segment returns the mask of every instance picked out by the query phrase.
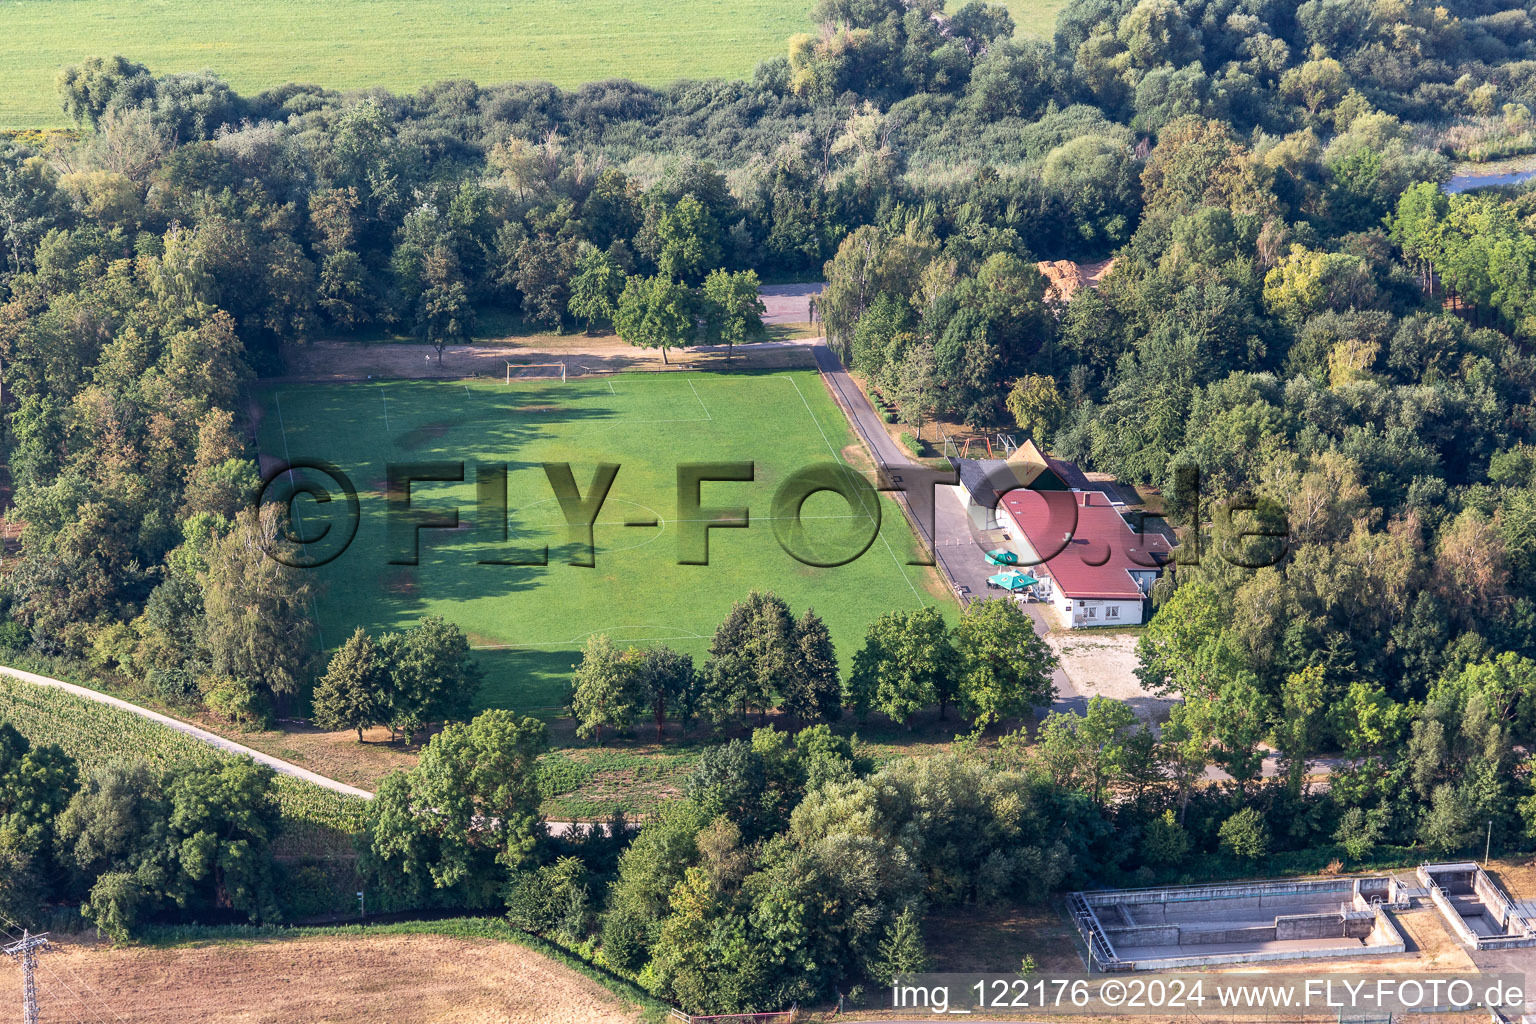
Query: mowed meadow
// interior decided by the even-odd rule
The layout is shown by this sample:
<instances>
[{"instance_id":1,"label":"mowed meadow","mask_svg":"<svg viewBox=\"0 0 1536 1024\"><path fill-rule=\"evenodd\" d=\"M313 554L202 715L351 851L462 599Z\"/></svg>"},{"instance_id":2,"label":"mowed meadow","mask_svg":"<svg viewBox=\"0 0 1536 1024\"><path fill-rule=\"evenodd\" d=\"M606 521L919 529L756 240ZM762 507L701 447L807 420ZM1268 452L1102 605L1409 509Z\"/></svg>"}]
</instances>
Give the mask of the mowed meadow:
<instances>
[{"instance_id":1,"label":"mowed meadow","mask_svg":"<svg viewBox=\"0 0 1536 1024\"><path fill-rule=\"evenodd\" d=\"M660 86L682 78L745 78L761 60L784 52L788 37L809 28L807 0L464 0L267 0L261 3L212 3L183 0L0 0L0 128L58 127L67 123L54 92L58 70L90 56L121 54L160 73L211 70L241 93L251 95L286 82L305 82L343 90L378 86L405 93L439 80L468 78L480 84L541 79L569 89L590 81L621 77ZM1011 0L1007 5L1024 34L1048 36L1063 0Z\"/></svg>"},{"instance_id":2,"label":"mowed meadow","mask_svg":"<svg viewBox=\"0 0 1536 1024\"><path fill-rule=\"evenodd\" d=\"M754 589L775 591L799 614L811 606L827 621L846 671L870 621L886 611L936 605L953 615L954 602L931 568L909 564L917 554L914 536L894 498L865 491L855 509L837 493L822 492L806 499L792 544L818 561L852 560L832 568L807 565L785 553L778 538L793 525L772 502L780 485L798 470L863 458L850 429L815 371L765 373L642 373L514 383L408 381L281 385L264 395L259 444L268 472L279 463L321 458L346 474L359 494L360 518L354 541L329 563L310 571L321 645L332 651L359 625L374 633L411 626L424 615L441 615L464 628L487 676L479 704L554 715L565 702L571 670L588 638L602 632L620 644L666 643L703 661L713 631L734 603ZM684 463L753 463L752 481L702 483L703 508L748 507L750 527L708 530L708 565L681 564L678 467ZM462 481L415 482L410 489L412 512L459 517L459 528L420 530L417 566L395 564L410 544L410 531L391 531L385 514L389 465L462 463ZM589 550L572 540L544 467L545 463L568 463L577 488L587 498L599 463L619 465L597 519L591 568L572 564ZM341 537L345 507L339 494L323 505L301 495L294 500L300 535L318 539L309 557L319 560L333 552L319 535L328 522ZM506 466L506 514L479 499L482 469ZM681 514L696 528L708 512ZM516 564L531 562L547 547L548 565Z\"/></svg>"}]
</instances>

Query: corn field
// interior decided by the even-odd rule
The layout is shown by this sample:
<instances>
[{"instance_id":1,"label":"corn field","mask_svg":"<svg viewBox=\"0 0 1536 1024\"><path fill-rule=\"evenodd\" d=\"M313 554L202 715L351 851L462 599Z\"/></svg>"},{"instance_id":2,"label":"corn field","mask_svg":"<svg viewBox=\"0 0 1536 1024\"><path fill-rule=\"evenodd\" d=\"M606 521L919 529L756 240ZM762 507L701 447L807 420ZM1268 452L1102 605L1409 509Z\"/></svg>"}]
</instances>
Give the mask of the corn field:
<instances>
[{"instance_id":1,"label":"corn field","mask_svg":"<svg viewBox=\"0 0 1536 1024\"><path fill-rule=\"evenodd\" d=\"M0 676L0 722L9 722L34 744L57 744L87 772L95 768L141 762L159 770L232 757L179 732L120 709L81 698L67 692ZM277 790L285 825L277 844L282 855L321 855L351 851L347 837L362 828L363 802L289 776L278 775Z\"/></svg>"}]
</instances>

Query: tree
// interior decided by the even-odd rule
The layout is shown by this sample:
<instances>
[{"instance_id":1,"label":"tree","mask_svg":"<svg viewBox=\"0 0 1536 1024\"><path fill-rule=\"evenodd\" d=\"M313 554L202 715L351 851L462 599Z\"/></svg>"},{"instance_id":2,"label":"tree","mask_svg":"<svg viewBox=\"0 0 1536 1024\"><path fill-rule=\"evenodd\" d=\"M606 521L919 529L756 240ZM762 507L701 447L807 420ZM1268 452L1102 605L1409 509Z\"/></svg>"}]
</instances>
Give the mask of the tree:
<instances>
[{"instance_id":1,"label":"tree","mask_svg":"<svg viewBox=\"0 0 1536 1024\"><path fill-rule=\"evenodd\" d=\"M1110 789L1121 781L1125 770L1126 736L1137 719L1130 708L1121 701L1096 696L1090 699L1085 715L1070 713L1049 713L1040 726L1035 754L1056 785L1083 790L1101 807L1105 806Z\"/></svg>"},{"instance_id":2,"label":"tree","mask_svg":"<svg viewBox=\"0 0 1536 1024\"><path fill-rule=\"evenodd\" d=\"M923 424L933 418L941 402L941 387L933 345L924 341L909 350L895 369L894 397L902 421L915 427L920 435Z\"/></svg>"},{"instance_id":3,"label":"tree","mask_svg":"<svg viewBox=\"0 0 1536 1024\"><path fill-rule=\"evenodd\" d=\"M701 756L685 787L685 792L709 818L722 815L738 827L746 841L753 841L783 827L790 808L778 797L783 788L771 786L769 767L755 737L752 744L738 739L709 747Z\"/></svg>"},{"instance_id":4,"label":"tree","mask_svg":"<svg viewBox=\"0 0 1536 1024\"><path fill-rule=\"evenodd\" d=\"M86 889L97 878L115 866L128 864L146 853L145 846L163 845L164 837L161 831L166 815L160 776L140 761L121 767L105 767L92 772L55 822L55 846L60 864L70 875L73 888Z\"/></svg>"},{"instance_id":5,"label":"tree","mask_svg":"<svg viewBox=\"0 0 1536 1024\"><path fill-rule=\"evenodd\" d=\"M1244 807L1225 820L1219 830L1220 845L1225 852L1242 859L1252 861L1263 857L1268 853L1270 840L1269 828L1261 811L1254 807Z\"/></svg>"},{"instance_id":6,"label":"tree","mask_svg":"<svg viewBox=\"0 0 1536 1024\"><path fill-rule=\"evenodd\" d=\"M690 345L696 332L690 294L687 288L664 275L652 277L633 276L628 279L620 296L614 319L615 330L624 341L636 347L660 349L666 363L669 348Z\"/></svg>"},{"instance_id":7,"label":"tree","mask_svg":"<svg viewBox=\"0 0 1536 1024\"><path fill-rule=\"evenodd\" d=\"M1298 245L1265 277L1263 294L1266 307L1275 315L1298 326L1309 317L1331 310L1369 307L1377 300L1376 288L1366 263L1358 257L1349 254L1314 251Z\"/></svg>"},{"instance_id":8,"label":"tree","mask_svg":"<svg viewBox=\"0 0 1536 1024\"><path fill-rule=\"evenodd\" d=\"M1209 726L1204 702L1186 703L1170 707L1169 718L1162 731L1160 749L1163 762L1168 766L1176 786L1179 803L1179 824L1183 824L1191 792L1202 777L1210 760Z\"/></svg>"},{"instance_id":9,"label":"tree","mask_svg":"<svg viewBox=\"0 0 1536 1024\"><path fill-rule=\"evenodd\" d=\"M645 695L636 671L637 665L616 648L606 634L598 634L589 639L573 679L571 711L578 724L578 734L584 738L594 738L601 745L604 725L619 730L629 727L640 708Z\"/></svg>"},{"instance_id":10,"label":"tree","mask_svg":"<svg viewBox=\"0 0 1536 1024\"><path fill-rule=\"evenodd\" d=\"M201 575L208 641L214 674L250 681L280 700L299 691L308 675L313 627L310 611L311 586L302 580L301 572L270 557L268 549L279 543L277 508L265 505L259 518L255 509L242 512L227 535L214 542L208 555L206 571Z\"/></svg>"},{"instance_id":11,"label":"tree","mask_svg":"<svg viewBox=\"0 0 1536 1024\"><path fill-rule=\"evenodd\" d=\"M417 301L414 318L414 328L423 341L434 346L440 364L447 345L468 343L473 332L476 316L458 260L451 249L440 245L426 255L423 264L423 288Z\"/></svg>"},{"instance_id":12,"label":"tree","mask_svg":"<svg viewBox=\"0 0 1536 1024\"><path fill-rule=\"evenodd\" d=\"M1199 579L1180 585L1159 609L1136 644L1138 662L1137 675L1143 686L1157 694L1175 694L1185 697L1213 690L1210 681L1202 679L1194 670L1197 652L1230 619L1215 588L1207 582Z\"/></svg>"},{"instance_id":13,"label":"tree","mask_svg":"<svg viewBox=\"0 0 1536 1024\"><path fill-rule=\"evenodd\" d=\"M532 855L540 832L540 793L536 775L537 759L549 746L544 723L503 710L486 711L468 723L451 723L431 739L414 769L386 777L370 807L370 849L374 855L406 872L422 871L436 888L464 886L482 898L498 888L487 872L492 863L507 871L518 871Z\"/></svg>"},{"instance_id":14,"label":"tree","mask_svg":"<svg viewBox=\"0 0 1536 1024\"><path fill-rule=\"evenodd\" d=\"M824 621L808 608L795 626L793 640L795 654L779 686L779 708L803 723L818 719L831 721L840 716L842 708L842 686L834 645Z\"/></svg>"},{"instance_id":15,"label":"tree","mask_svg":"<svg viewBox=\"0 0 1536 1024\"><path fill-rule=\"evenodd\" d=\"M662 804L655 818L648 820L619 859L618 876L608 893L608 911L603 926L603 955L627 969L638 970L659 938L662 922L670 912L671 899L687 867L698 861L697 835L709 823L705 813L693 801L673 801Z\"/></svg>"},{"instance_id":16,"label":"tree","mask_svg":"<svg viewBox=\"0 0 1536 1024\"><path fill-rule=\"evenodd\" d=\"M1382 816L1375 812L1368 812L1362 807L1351 807L1344 812L1333 837L1344 849L1351 860L1361 862L1367 858L1381 838L1383 830Z\"/></svg>"},{"instance_id":17,"label":"tree","mask_svg":"<svg viewBox=\"0 0 1536 1024\"><path fill-rule=\"evenodd\" d=\"M507 918L514 927L538 934L551 934L565 922L573 901L584 906L589 887L588 870L579 858L567 856L519 876L509 887L507 899ZM577 936L574 941L579 941L584 936Z\"/></svg>"},{"instance_id":18,"label":"tree","mask_svg":"<svg viewBox=\"0 0 1536 1024\"><path fill-rule=\"evenodd\" d=\"M779 684L790 677L797 651L795 623L785 602L771 592L752 591L745 601L736 602L713 636L710 646L710 658L704 669L710 702L718 713L735 706L743 716L751 708L767 709Z\"/></svg>"},{"instance_id":19,"label":"tree","mask_svg":"<svg viewBox=\"0 0 1536 1024\"><path fill-rule=\"evenodd\" d=\"M849 683L848 701L863 718L872 706L897 722L906 722L914 713L938 702L942 710L955 695L957 660L947 626L938 610L930 607L911 612L890 612L873 621L867 629L863 646L856 655Z\"/></svg>"},{"instance_id":20,"label":"tree","mask_svg":"<svg viewBox=\"0 0 1536 1024\"><path fill-rule=\"evenodd\" d=\"M1288 675L1281 689L1281 710L1275 733L1285 766L1287 790L1294 796L1303 792L1309 759L1317 750L1328 706L1325 673L1321 666L1309 666L1301 671Z\"/></svg>"},{"instance_id":21,"label":"tree","mask_svg":"<svg viewBox=\"0 0 1536 1024\"><path fill-rule=\"evenodd\" d=\"M1351 757L1375 756L1388 747L1395 747L1408 727L1409 708L1392 701L1380 684L1357 681L1351 683L1342 700L1330 707L1334 733L1340 738L1346 754Z\"/></svg>"},{"instance_id":22,"label":"tree","mask_svg":"<svg viewBox=\"0 0 1536 1024\"><path fill-rule=\"evenodd\" d=\"M574 242L559 242L545 233L521 240L515 251L511 276L521 296L521 308L526 319L546 326L556 333L561 333L572 298L570 290L574 268L579 262Z\"/></svg>"},{"instance_id":23,"label":"tree","mask_svg":"<svg viewBox=\"0 0 1536 1024\"><path fill-rule=\"evenodd\" d=\"M694 194L690 193L683 196L669 209L662 212L656 229L659 246L658 265L660 276L670 279L697 283L710 268L718 266L720 262L719 227L710 212Z\"/></svg>"},{"instance_id":24,"label":"tree","mask_svg":"<svg viewBox=\"0 0 1536 1024\"><path fill-rule=\"evenodd\" d=\"M1203 713L1216 744L1211 757L1237 782L1240 793L1260 775L1264 754L1260 744L1269 727L1269 712L1268 701L1252 673L1242 672L1223 683L1216 697L1208 700L1197 698L1204 706Z\"/></svg>"},{"instance_id":25,"label":"tree","mask_svg":"<svg viewBox=\"0 0 1536 1024\"><path fill-rule=\"evenodd\" d=\"M0 721L0 834L15 836L21 853L35 854L51 845L55 818L64 808L78 787L78 767L57 745L35 746L8 722Z\"/></svg>"},{"instance_id":26,"label":"tree","mask_svg":"<svg viewBox=\"0 0 1536 1024\"><path fill-rule=\"evenodd\" d=\"M85 892L82 913L115 939L125 938L143 918L170 906L194 913L238 911L252 921L267 922L278 916L278 892L271 845L281 822L274 771L245 758L223 758L182 764L158 775L140 765L98 772L74 798L58 820L58 852L76 890Z\"/></svg>"},{"instance_id":27,"label":"tree","mask_svg":"<svg viewBox=\"0 0 1536 1024\"><path fill-rule=\"evenodd\" d=\"M899 977L922 973L928 964L922 933L920 918L912 907L908 906L892 921L877 949L876 954L870 965L870 977L882 986L889 986Z\"/></svg>"},{"instance_id":28,"label":"tree","mask_svg":"<svg viewBox=\"0 0 1536 1024\"><path fill-rule=\"evenodd\" d=\"M40 858L27 848L21 836L10 832L0 832L0 915L13 924L18 922L24 926L36 927L47 900L48 888L38 862Z\"/></svg>"},{"instance_id":29,"label":"tree","mask_svg":"<svg viewBox=\"0 0 1536 1024\"><path fill-rule=\"evenodd\" d=\"M1054 431L1066 412L1066 406L1057 389L1055 379L1045 375L1029 374L1017 379L1008 395L1006 405L1021 429L1041 446L1047 446Z\"/></svg>"},{"instance_id":30,"label":"tree","mask_svg":"<svg viewBox=\"0 0 1536 1024\"><path fill-rule=\"evenodd\" d=\"M386 662L378 645L360 626L331 659L325 674L316 685L312 700L314 723L324 729L355 729L360 743L363 739L364 729L388 717L390 680Z\"/></svg>"},{"instance_id":31,"label":"tree","mask_svg":"<svg viewBox=\"0 0 1536 1024\"><path fill-rule=\"evenodd\" d=\"M246 758L221 760L196 771L174 770L163 784L168 815L168 849L176 871L164 895L181 905L194 900L206 906L223 906L244 912L251 920L268 921L277 916L277 892L270 847L281 822L275 772Z\"/></svg>"},{"instance_id":32,"label":"tree","mask_svg":"<svg viewBox=\"0 0 1536 1024\"><path fill-rule=\"evenodd\" d=\"M954 646L959 658L959 695L962 708L981 728L1027 712L1031 707L1048 705L1056 696L1051 677L1058 660L1034 629L1032 621L1011 600L994 598L971 602L954 629Z\"/></svg>"},{"instance_id":33,"label":"tree","mask_svg":"<svg viewBox=\"0 0 1536 1024\"><path fill-rule=\"evenodd\" d=\"M1172 809L1168 809L1148 823L1142 841L1142 856L1148 863L1157 866L1175 866L1182 862L1190 847L1190 839L1186 830L1176 820Z\"/></svg>"},{"instance_id":34,"label":"tree","mask_svg":"<svg viewBox=\"0 0 1536 1024\"><path fill-rule=\"evenodd\" d=\"M669 709L687 709L695 697L699 683L692 656L680 653L662 644L644 648L632 648L625 652L624 658L634 676L636 693L642 705L650 710L655 725L657 743L661 742Z\"/></svg>"},{"instance_id":35,"label":"tree","mask_svg":"<svg viewBox=\"0 0 1536 1024\"><path fill-rule=\"evenodd\" d=\"M587 243L583 248L570 283L570 295L568 310L573 317L586 320L589 335L597 322L612 322L615 318L617 304L625 283L623 273L607 252Z\"/></svg>"},{"instance_id":36,"label":"tree","mask_svg":"<svg viewBox=\"0 0 1536 1024\"><path fill-rule=\"evenodd\" d=\"M728 361L735 345L761 340L766 335L762 317L766 310L759 296L759 281L755 271L750 270L732 273L719 268L710 272L703 284L703 312L706 338L712 343L724 342L728 347Z\"/></svg>"},{"instance_id":37,"label":"tree","mask_svg":"<svg viewBox=\"0 0 1536 1024\"><path fill-rule=\"evenodd\" d=\"M78 124L89 122L94 130L109 107L115 104L136 105L152 96L155 90L154 78L146 66L130 61L119 55L110 58L90 57L80 65L72 65L60 71L55 82L63 110Z\"/></svg>"},{"instance_id":38,"label":"tree","mask_svg":"<svg viewBox=\"0 0 1536 1024\"><path fill-rule=\"evenodd\" d=\"M482 674L470 650L467 638L457 625L446 622L441 616L429 616L405 633L389 633L380 639L379 646L390 680L389 725L405 733L408 740L430 723L467 719L482 681Z\"/></svg>"}]
</instances>

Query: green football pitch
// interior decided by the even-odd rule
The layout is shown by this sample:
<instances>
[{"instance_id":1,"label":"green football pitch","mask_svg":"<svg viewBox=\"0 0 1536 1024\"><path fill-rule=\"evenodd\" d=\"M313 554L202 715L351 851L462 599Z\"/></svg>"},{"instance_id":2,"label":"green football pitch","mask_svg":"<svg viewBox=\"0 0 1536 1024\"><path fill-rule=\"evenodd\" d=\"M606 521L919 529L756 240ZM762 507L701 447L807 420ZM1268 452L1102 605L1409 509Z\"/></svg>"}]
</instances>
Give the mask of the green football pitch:
<instances>
[{"instance_id":1,"label":"green football pitch","mask_svg":"<svg viewBox=\"0 0 1536 1024\"><path fill-rule=\"evenodd\" d=\"M409 626L426 614L442 615L467 632L487 677L480 706L549 711L563 704L572 667L588 637L604 632L620 645L663 642L703 660L713 631L732 605L753 589L775 591L798 613L811 606L828 622L845 671L868 623L883 612L937 604L951 615L955 606L931 568L908 564L918 555L914 536L893 497L869 491L813 493L794 514L773 504L774 494L791 475L814 466L845 466L857 442L816 372L718 374L678 371L550 381L407 381L288 385L264 393L259 433L264 465L322 459L346 475L359 495L356 538L329 563L309 570L321 645L332 651L359 625L374 633ZM445 462L452 477L462 461L462 481L412 482L410 510L444 518L457 511L459 528L401 529L386 518L389 466ZM596 520L592 548L571 532L544 465L566 463L581 494L588 497L598 464L619 466ZM334 532L305 551L315 561L337 551L349 518L338 484L327 483L333 501L294 498L297 533L315 539L328 523ZM679 465L752 462L752 481L705 481L698 491L702 513L679 509ZM708 530L708 565L681 564L687 535L697 536L711 509L747 507L750 526ZM816 563L852 560L829 568L809 565L787 553L781 540ZM417 565L401 564L415 534ZM534 562L546 547L548 564L486 564ZM506 493L505 539L498 504ZM314 471L302 471L299 481L322 480ZM504 488L494 474L506 466Z\"/></svg>"}]
</instances>

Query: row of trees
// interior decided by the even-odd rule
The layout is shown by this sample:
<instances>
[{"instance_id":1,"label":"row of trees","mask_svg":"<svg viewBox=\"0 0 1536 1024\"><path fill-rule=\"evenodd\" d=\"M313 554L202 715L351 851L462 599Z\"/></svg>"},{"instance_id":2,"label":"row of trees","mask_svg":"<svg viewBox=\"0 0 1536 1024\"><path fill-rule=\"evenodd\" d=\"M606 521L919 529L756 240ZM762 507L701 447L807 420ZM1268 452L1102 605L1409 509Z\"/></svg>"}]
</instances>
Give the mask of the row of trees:
<instances>
[{"instance_id":1,"label":"row of trees","mask_svg":"<svg viewBox=\"0 0 1536 1024\"><path fill-rule=\"evenodd\" d=\"M951 628L938 608L886 613L870 625L847 680L843 681L834 645L823 621L809 608L798 620L776 594L755 592L735 604L712 638L709 659L697 669L692 658L661 645L620 649L604 634L591 638L573 675L571 710L581 736L602 742L603 729L624 730L641 717L652 719L658 743L670 715L686 726L700 716L720 723L774 707L798 725L835 721L850 707L862 721L874 710L901 724L917 713L937 705L943 718L955 704L982 729L1050 703L1055 691L1050 679L1057 660L1018 605L1004 599L975 600Z\"/></svg>"},{"instance_id":2,"label":"row of trees","mask_svg":"<svg viewBox=\"0 0 1536 1024\"><path fill-rule=\"evenodd\" d=\"M1083 712L1049 713L1033 738L1026 729L1004 734L995 746L961 742L948 754L876 764L859 746L820 723L791 735L769 727L705 750L679 799L665 805L633 834L620 818L609 827L553 838L538 827L532 754L542 747L542 726L495 711L434 738L419 768L391 777L375 803L366 863L386 905L487 907L503 899L513 925L594 954L599 962L691 1012L753 1012L820 1000L925 967L922 916L937 908L1038 900L1066 887L1149 884L1252 872L1265 863L1297 867L1405 856L1410 843L1442 854L1464 848L1467 838L1442 831L1445 798L1423 798L1428 813L1399 822L1413 795L1388 810L1357 805L1360 771L1342 770L1322 792L1296 786L1289 770L1270 782L1249 778L1211 786L1202 777L1208 764L1232 765L1228 739L1196 735L1178 715L1159 732L1118 701L1095 698ZM1500 683L1498 663L1477 667L1457 698L1449 690L1434 697L1436 722L1458 701L1491 710L1495 693L1523 711L1492 710L1495 719L1524 722L1534 689ZM1528 779L1517 779L1504 766L1459 765L1482 788L1498 769L1520 807L1536 804ZM1477 757L1511 749L1486 730L1472 737L1445 732L1446 748ZM1272 729L1311 727L1313 711L1292 706ZM1390 781L1414 786L1414 768Z\"/></svg>"},{"instance_id":3,"label":"row of trees","mask_svg":"<svg viewBox=\"0 0 1536 1024\"><path fill-rule=\"evenodd\" d=\"M1475 315L1510 325L1520 341L1536 337L1536 231L1530 224L1530 200L1514 201L1497 195L1465 194L1450 196L1426 182L1404 191L1391 221L1391 236L1407 260L1419 267L1422 285L1432 296L1442 284L1455 301L1469 303Z\"/></svg>"},{"instance_id":4,"label":"row of trees","mask_svg":"<svg viewBox=\"0 0 1536 1024\"><path fill-rule=\"evenodd\" d=\"M717 721L744 719L753 709L764 714L774 706L798 722L833 721L842 713L842 692L838 662L831 636L823 620L809 608L796 620L785 602L774 594L753 591L745 600L735 603L711 640L708 660L696 669L692 658L662 645L619 650L605 634L591 638L573 675L571 707L580 735L601 741L603 728L625 729L643 715L654 721L658 743L669 715L677 717L685 727L700 716Z\"/></svg>"},{"instance_id":5,"label":"row of trees","mask_svg":"<svg viewBox=\"0 0 1536 1024\"><path fill-rule=\"evenodd\" d=\"M280 819L273 772L246 759L214 759L158 771L131 761L87 774L57 746L32 744L8 723L0 722L0 920L35 927L49 904L78 904L84 917L116 940L125 937L140 923L162 913L180 913L192 918L234 911L256 922L279 917L280 874L271 854Z\"/></svg>"},{"instance_id":6,"label":"row of trees","mask_svg":"<svg viewBox=\"0 0 1536 1024\"><path fill-rule=\"evenodd\" d=\"M316 683L312 696L313 722L324 729L355 729L360 743L365 729L377 725L388 725L392 741L398 731L409 742L431 723L457 721L467 718L483 679L462 630L438 616L429 616L408 631L387 633L375 640L359 627L332 658L324 675Z\"/></svg>"},{"instance_id":7,"label":"row of trees","mask_svg":"<svg viewBox=\"0 0 1536 1024\"><path fill-rule=\"evenodd\" d=\"M513 924L574 946L590 943L604 964L691 1011L745 1011L827 998L832 990L921 968L925 961L919 921L924 907L1048 894L1093 861L1102 820L1093 805L1018 772L948 757L895 763L879 771L850 742L818 724L791 736L768 727L706 751L687 786L687 798L671 803L633 835L619 818L611 827L551 839L538 824L536 783L530 758L543 744L542 725L489 711L468 725L451 727L432 739L418 768L387 778L370 810L371 829L364 860L377 896L389 905L486 906L503 899Z\"/></svg>"}]
</instances>

